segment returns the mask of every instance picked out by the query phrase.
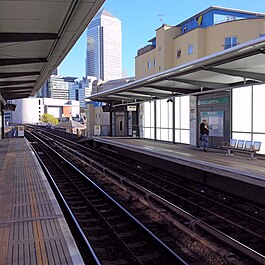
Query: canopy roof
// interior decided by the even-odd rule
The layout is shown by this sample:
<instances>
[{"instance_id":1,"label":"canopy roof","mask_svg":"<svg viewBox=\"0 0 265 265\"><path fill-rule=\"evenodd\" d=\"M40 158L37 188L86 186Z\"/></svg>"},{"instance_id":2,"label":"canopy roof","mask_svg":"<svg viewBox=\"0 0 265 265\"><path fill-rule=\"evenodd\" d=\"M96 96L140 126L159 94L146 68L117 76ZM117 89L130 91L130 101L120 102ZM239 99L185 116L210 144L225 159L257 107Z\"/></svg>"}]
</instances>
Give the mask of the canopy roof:
<instances>
[{"instance_id":1,"label":"canopy roof","mask_svg":"<svg viewBox=\"0 0 265 265\"><path fill-rule=\"evenodd\" d=\"M195 95L212 92L214 91L252 84L265 83L265 36L256 40L251 41L234 47L188 63L151 76L147 77L117 88L95 94L88 98L93 101L102 101L113 105L130 104L158 99L169 98L175 96L190 95Z\"/></svg>"},{"instance_id":2,"label":"canopy roof","mask_svg":"<svg viewBox=\"0 0 265 265\"><path fill-rule=\"evenodd\" d=\"M2 101L4 100L22 98L35 95L56 68L62 61L78 39L99 9L105 0L93 0L89 1L85 0L24 0L16 1L4 0L0 2L0 93Z\"/></svg>"}]
</instances>

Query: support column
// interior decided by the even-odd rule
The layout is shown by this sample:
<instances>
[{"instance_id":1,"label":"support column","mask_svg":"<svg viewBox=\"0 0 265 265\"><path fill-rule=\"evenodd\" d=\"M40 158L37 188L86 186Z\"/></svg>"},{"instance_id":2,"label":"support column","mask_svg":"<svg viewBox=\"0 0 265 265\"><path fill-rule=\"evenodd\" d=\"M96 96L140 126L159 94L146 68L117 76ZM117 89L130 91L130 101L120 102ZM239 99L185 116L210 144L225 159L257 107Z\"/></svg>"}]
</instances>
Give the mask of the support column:
<instances>
[{"instance_id":1,"label":"support column","mask_svg":"<svg viewBox=\"0 0 265 265\"><path fill-rule=\"evenodd\" d=\"M0 138L3 139L5 138L5 121L3 108L3 104L1 102L0 107L0 117L1 121L0 122L1 130L0 134L1 132L1 136Z\"/></svg>"},{"instance_id":2,"label":"support column","mask_svg":"<svg viewBox=\"0 0 265 265\"><path fill-rule=\"evenodd\" d=\"M157 101L155 99L154 104L154 140L157 140L157 118L156 120L157 112L157 103L156 105Z\"/></svg>"},{"instance_id":3,"label":"support column","mask_svg":"<svg viewBox=\"0 0 265 265\"><path fill-rule=\"evenodd\" d=\"M172 120L173 118L172 123L172 137L173 135L172 139L173 143L177 142L175 140L175 128L176 130L175 125L175 105L176 107L175 103L175 99L177 98L173 97L172 108L172 113L173 111L172 116Z\"/></svg>"}]
</instances>

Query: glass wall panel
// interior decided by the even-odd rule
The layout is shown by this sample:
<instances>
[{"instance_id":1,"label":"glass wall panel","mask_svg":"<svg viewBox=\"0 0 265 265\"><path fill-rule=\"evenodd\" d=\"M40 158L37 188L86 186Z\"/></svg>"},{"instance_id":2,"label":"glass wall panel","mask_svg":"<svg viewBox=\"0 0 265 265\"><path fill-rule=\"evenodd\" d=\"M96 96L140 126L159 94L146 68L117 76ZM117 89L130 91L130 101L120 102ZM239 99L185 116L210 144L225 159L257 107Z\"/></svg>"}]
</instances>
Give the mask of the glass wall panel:
<instances>
[{"instance_id":1,"label":"glass wall panel","mask_svg":"<svg viewBox=\"0 0 265 265\"><path fill-rule=\"evenodd\" d=\"M163 128L168 128L169 126L169 105L173 105L172 104L171 102L167 102L167 99L163 99L165 100L160 100L161 112L161 120L160 127Z\"/></svg>"},{"instance_id":2,"label":"glass wall panel","mask_svg":"<svg viewBox=\"0 0 265 265\"><path fill-rule=\"evenodd\" d=\"M143 137L146 138L150 139L154 139L154 102L145 102L144 105L143 126Z\"/></svg>"},{"instance_id":3,"label":"glass wall panel","mask_svg":"<svg viewBox=\"0 0 265 265\"><path fill-rule=\"evenodd\" d=\"M181 130L181 143L184 143L189 144L190 142L190 130Z\"/></svg>"},{"instance_id":4,"label":"glass wall panel","mask_svg":"<svg viewBox=\"0 0 265 265\"><path fill-rule=\"evenodd\" d=\"M247 140L258 141L262 142L261 147L260 154L265 154L265 123L263 122L264 118L265 108L264 100L265 96L265 85L264 84L260 85L256 85L252 87L237 88L232 90L233 99L232 103L233 107L232 119L232 137L239 140Z\"/></svg>"},{"instance_id":5,"label":"glass wall panel","mask_svg":"<svg viewBox=\"0 0 265 265\"><path fill-rule=\"evenodd\" d=\"M175 129L176 127L175 134L175 142L185 143L189 144L190 142L190 97L188 96L183 96L185 97L181 97L175 98Z\"/></svg>"},{"instance_id":6,"label":"glass wall panel","mask_svg":"<svg viewBox=\"0 0 265 265\"><path fill-rule=\"evenodd\" d=\"M181 127L180 120L181 115L180 114L180 97L176 97L178 98L175 98L175 128L178 129Z\"/></svg>"},{"instance_id":7,"label":"glass wall panel","mask_svg":"<svg viewBox=\"0 0 265 265\"><path fill-rule=\"evenodd\" d=\"M156 123L157 127L159 127L160 129L161 125L161 100L157 100L156 103Z\"/></svg>"},{"instance_id":8,"label":"glass wall panel","mask_svg":"<svg viewBox=\"0 0 265 265\"><path fill-rule=\"evenodd\" d=\"M157 100L156 103L156 112L157 116L156 121L157 128L156 129L156 139L159 140L167 141L171 141L173 140L172 133L172 127L173 123L172 119L173 113L172 114L173 107L173 103L167 100L168 99L164 99L162 100Z\"/></svg>"},{"instance_id":9,"label":"glass wall panel","mask_svg":"<svg viewBox=\"0 0 265 265\"><path fill-rule=\"evenodd\" d=\"M156 130L156 138L157 140L161 140L161 130L162 129L158 128Z\"/></svg>"},{"instance_id":10,"label":"glass wall panel","mask_svg":"<svg viewBox=\"0 0 265 265\"><path fill-rule=\"evenodd\" d=\"M258 132L260 132L265 133L265 121L264 123L265 106L264 102L265 96L265 84L261 84L263 85L257 85L253 87L253 133Z\"/></svg>"},{"instance_id":11,"label":"glass wall panel","mask_svg":"<svg viewBox=\"0 0 265 265\"><path fill-rule=\"evenodd\" d=\"M173 128L173 102L169 102L168 105L168 128ZM172 131L171 129L171 133L172 135Z\"/></svg>"},{"instance_id":12,"label":"glass wall panel","mask_svg":"<svg viewBox=\"0 0 265 265\"><path fill-rule=\"evenodd\" d=\"M149 103L149 102L144 103L144 124L143 133L145 138L149 138L154 139L154 130L156 130L156 139L166 141L173 141L173 103L167 99L157 100L155 104L156 104L156 128L154 128L154 102ZM175 132L174 130L175 137L175 142L185 143L189 144L190 136L189 137L190 117L190 100L188 96L183 97L175 97Z\"/></svg>"},{"instance_id":13,"label":"glass wall panel","mask_svg":"<svg viewBox=\"0 0 265 265\"><path fill-rule=\"evenodd\" d=\"M251 133L232 133L232 139L242 140L246 140L251 141Z\"/></svg>"},{"instance_id":14,"label":"glass wall panel","mask_svg":"<svg viewBox=\"0 0 265 265\"><path fill-rule=\"evenodd\" d=\"M265 154L265 134L253 134L253 141L260 141L261 143L261 148L259 152L257 153L264 154Z\"/></svg>"},{"instance_id":15,"label":"glass wall panel","mask_svg":"<svg viewBox=\"0 0 265 265\"><path fill-rule=\"evenodd\" d=\"M144 138L148 138L149 140L151 133L150 132L150 128L143 127L143 136Z\"/></svg>"},{"instance_id":16,"label":"glass wall panel","mask_svg":"<svg viewBox=\"0 0 265 265\"><path fill-rule=\"evenodd\" d=\"M181 142L180 133L180 129L176 129L175 132L175 142Z\"/></svg>"},{"instance_id":17,"label":"glass wall panel","mask_svg":"<svg viewBox=\"0 0 265 265\"><path fill-rule=\"evenodd\" d=\"M251 107L252 87L247 87L237 88L232 90L232 125L233 131L251 132L251 115L252 111Z\"/></svg>"},{"instance_id":18,"label":"glass wall panel","mask_svg":"<svg viewBox=\"0 0 265 265\"><path fill-rule=\"evenodd\" d=\"M190 127L190 98L189 96L185 96L180 98L181 100L181 112L180 110L181 116L181 128L184 129L189 129Z\"/></svg>"}]
</instances>

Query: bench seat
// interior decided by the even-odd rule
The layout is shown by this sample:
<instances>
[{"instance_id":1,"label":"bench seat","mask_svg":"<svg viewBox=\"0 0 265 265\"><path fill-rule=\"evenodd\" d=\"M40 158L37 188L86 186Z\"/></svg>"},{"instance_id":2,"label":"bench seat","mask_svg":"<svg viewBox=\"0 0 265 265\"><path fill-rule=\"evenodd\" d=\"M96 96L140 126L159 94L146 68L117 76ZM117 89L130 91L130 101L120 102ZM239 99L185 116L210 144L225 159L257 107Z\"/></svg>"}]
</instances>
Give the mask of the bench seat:
<instances>
[{"instance_id":1,"label":"bench seat","mask_svg":"<svg viewBox=\"0 0 265 265\"><path fill-rule=\"evenodd\" d=\"M250 159L254 159L254 154L255 154L260 150L261 146L261 142L257 141L254 141L252 144L252 141L248 141L242 140L231 139L229 143L225 142L224 141L220 147L220 148L226 150L227 152L227 154L225 155L229 156L233 154L234 152L241 153L245 153L250 155Z\"/></svg>"}]
</instances>

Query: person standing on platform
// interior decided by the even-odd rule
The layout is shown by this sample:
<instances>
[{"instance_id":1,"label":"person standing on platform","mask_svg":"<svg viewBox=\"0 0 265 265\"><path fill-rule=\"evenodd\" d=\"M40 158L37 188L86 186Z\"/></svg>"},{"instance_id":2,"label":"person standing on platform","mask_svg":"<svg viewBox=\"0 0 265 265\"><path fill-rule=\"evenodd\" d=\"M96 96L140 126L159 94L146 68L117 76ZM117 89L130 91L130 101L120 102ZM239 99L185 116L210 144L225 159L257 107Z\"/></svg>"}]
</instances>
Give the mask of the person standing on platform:
<instances>
[{"instance_id":1,"label":"person standing on platform","mask_svg":"<svg viewBox=\"0 0 265 265\"><path fill-rule=\"evenodd\" d=\"M206 152L208 151L208 143L209 129L208 124L206 119L203 119L200 125L200 140L202 141L203 147L203 151Z\"/></svg>"}]
</instances>

